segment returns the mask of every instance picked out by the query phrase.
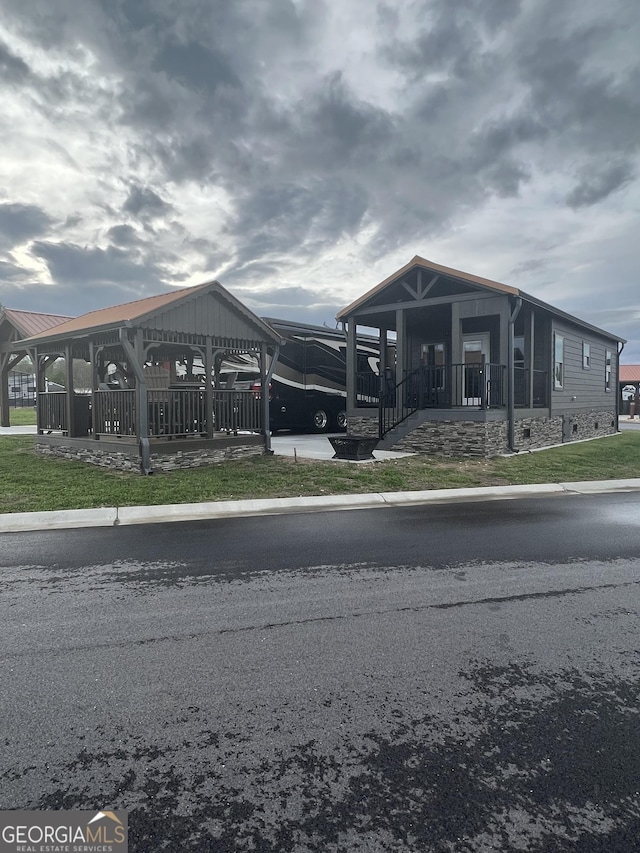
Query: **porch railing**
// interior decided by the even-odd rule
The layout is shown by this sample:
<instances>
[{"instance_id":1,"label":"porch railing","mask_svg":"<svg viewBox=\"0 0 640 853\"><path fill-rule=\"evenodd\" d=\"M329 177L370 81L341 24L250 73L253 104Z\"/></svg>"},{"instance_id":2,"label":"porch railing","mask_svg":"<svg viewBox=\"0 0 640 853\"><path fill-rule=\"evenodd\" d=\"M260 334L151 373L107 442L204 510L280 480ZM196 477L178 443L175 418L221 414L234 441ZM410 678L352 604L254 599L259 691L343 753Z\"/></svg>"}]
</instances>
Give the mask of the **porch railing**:
<instances>
[{"instance_id":1,"label":"porch railing","mask_svg":"<svg viewBox=\"0 0 640 853\"><path fill-rule=\"evenodd\" d=\"M40 392L37 396L37 420L39 432L62 431L66 432L68 428L66 400L67 396L66 392Z\"/></svg>"},{"instance_id":2,"label":"porch railing","mask_svg":"<svg viewBox=\"0 0 640 853\"><path fill-rule=\"evenodd\" d=\"M208 429L206 393L204 389L168 389L147 391L148 421L148 436L156 438L171 438L187 436L206 436ZM91 419L93 435L104 435L117 437L136 436L138 431L137 392L133 389L117 390L99 390L94 393L94 408ZM250 391L226 390L213 390L212 429L234 434L240 431L262 431L262 409L260 400ZM39 395L39 423L42 430L66 430L66 393L49 393Z\"/></svg>"},{"instance_id":3,"label":"porch railing","mask_svg":"<svg viewBox=\"0 0 640 853\"><path fill-rule=\"evenodd\" d=\"M262 403L260 396L251 391L231 390L217 390L213 391L214 403L214 421L215 429L233 433L239 431L250 431L257 432L261 431L263 419L262 414Z\"/></svg>"},{"instance_id":4,"label":"porch railing","mask_svg":"<svg viewBox=\"0 0 640 853\"><path fill-rule=\"evenodd\" d=\"M136 390L126 389L128 390L104 390L96 391L94 397L94 407L92 419L94 435L111 435L120 437L137 435L136 406Z\"/></svg>"},{"instance_id":5,"label":"porch railing","mask_svg":"<svg viewBox=\"0 0 640 853\"><path fill-rule=\"evenodd\" d=\"M475 364L457 364L437 366L423 366L409 373L397 384L382 381L379 396L379 434L381 438L415 412L422 409L435 408L448 409L454 407L484 409L492 407L501 408L506 407L506 366L487 362Z\"/></svg>"}]
</instances>

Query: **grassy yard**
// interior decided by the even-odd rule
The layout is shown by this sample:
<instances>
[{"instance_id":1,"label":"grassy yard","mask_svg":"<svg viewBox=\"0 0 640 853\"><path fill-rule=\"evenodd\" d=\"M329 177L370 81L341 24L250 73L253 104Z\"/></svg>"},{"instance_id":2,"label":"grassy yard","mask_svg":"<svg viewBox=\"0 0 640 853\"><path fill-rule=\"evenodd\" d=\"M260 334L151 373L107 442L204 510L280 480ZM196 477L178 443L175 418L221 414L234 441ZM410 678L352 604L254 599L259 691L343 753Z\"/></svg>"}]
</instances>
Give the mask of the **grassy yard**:
<instances>
[{"instance_id":1,"label":"grassy yard","mask_svg":"<svg viewBox=\"0 0 640 853\"><path fill-rule=\"evenodd\" d=\"M27 407L23 408L10 408L10 426L19 426L36 425L36 410L32 407Z\"/></svg>"},{"instance_id":2,"label":"grassy yard","mask_svg":"<svg viewBox=\"0 0 640 853\"><path fill-rule=\"evenodd\" d=\"M415 456L367 465L301 460L275 456L235 461L199 469L156 474L150 477L105 471L82 463L39 458L33 453L33 437L0 437L0 512L28 511L107 506L144 505L250 498L283 497L516 484L640 477L640 433L628 431L613 437L512 457L487 460L446 460L434 457Z\"/></svg>"}]
</instances>

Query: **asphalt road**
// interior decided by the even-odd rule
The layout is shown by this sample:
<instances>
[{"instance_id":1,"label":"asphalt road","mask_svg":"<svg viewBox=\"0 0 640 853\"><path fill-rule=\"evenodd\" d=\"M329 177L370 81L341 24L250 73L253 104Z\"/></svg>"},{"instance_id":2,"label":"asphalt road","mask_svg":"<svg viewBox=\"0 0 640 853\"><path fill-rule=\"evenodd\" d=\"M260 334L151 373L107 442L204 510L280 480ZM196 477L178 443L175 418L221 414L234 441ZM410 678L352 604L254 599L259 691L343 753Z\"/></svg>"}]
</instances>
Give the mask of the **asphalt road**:
<instances>
[{"instance_id":1,"label":"asphalt road","mask_svg":"<svg viewBox=\"0 0 640 853\"><path fill-rule=\"evenodd\" d=\"M640 851L640 656L638 638L640 595L640 494L548 498L211 521L204 523L1 535L0 541L0 808L121 808L129 810L130 851L589 851Z\"/></svg>"}]
</instances>

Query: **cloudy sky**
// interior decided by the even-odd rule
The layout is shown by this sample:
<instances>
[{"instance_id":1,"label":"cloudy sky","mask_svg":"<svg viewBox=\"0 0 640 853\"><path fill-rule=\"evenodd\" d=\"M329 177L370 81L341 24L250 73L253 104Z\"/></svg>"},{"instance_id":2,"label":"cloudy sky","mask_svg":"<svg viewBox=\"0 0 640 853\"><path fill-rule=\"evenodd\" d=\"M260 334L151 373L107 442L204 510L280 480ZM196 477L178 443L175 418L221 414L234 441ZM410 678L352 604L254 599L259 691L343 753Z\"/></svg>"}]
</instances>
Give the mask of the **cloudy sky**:
<instances>
[{"instance_id":1,"label":"cloudy sky","mask_svg":"<svg viewBox=\"0 0 640 853\"><path fill-rule=\"evenodd\" d=\"M0 301L9 307L75 314L216 277L257 313L333 325L336 312L416 255L510 284L629 340L622 361L640 363L640 59L640 8L635 0L229 0L4 0L0 6Z\"/></svg>"}]
</instances>

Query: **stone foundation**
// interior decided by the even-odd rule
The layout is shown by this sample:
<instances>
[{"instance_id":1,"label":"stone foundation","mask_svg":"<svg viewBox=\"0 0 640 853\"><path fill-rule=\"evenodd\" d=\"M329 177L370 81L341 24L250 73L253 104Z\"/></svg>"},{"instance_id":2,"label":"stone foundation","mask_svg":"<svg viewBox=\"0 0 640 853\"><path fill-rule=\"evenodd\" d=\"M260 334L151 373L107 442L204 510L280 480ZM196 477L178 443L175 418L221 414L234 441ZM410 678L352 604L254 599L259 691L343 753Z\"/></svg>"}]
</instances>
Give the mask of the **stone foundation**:
<instances>
[{"instance_id":1,"label":"stone foundation","mask_svg":"<svg viewBox=\"0 0 640 853\"><path fill-rule=\"evenodd\" d=\"M347 434L359 436L365 436L378 437L378 421L377 417L373 418L357 417L348 417Z\"/></svg>"},{"instance_id":2,"label":"stone foundation","mask_svg":"<svg viewBox=\"0 0 640 853\"><path fill-rule=\"evenodd\" d=\"M152 471L164 472L180 469L196 468L227 461L261 455L265 452L262 437L255 436L243 442L241 438L233 440L214 440L198 446L185 446L175 450L165 444L160 448L155 448L151 443L150 454ZM137 445L127 443L120 445L89 440L71 444L65 442L65 437L60 437L53 441L48 436L46 441L40 436L36 436L34 447L35 452L43 456L70 459L113 470L139 473L141 461Z\"/></svg>"},{"instance_id":3,"label":"stone foundation","mask_svg":"<svg viewBox=\"0 0 640 853\"><path fill-rule=\"evenodd\" d=\"M511 452L508 445L508 420L462 420L444 419L425 421L392 446L392 450L452 457L479 457L486 458ZM514 445L520 451L524 451L558 445L563 443L616 434L617 430L616 413L591 411L545 417L534 417L516 418L514 432ZM349 417L348 432L355 435L378 435L378 418Z\"/></svg>"},{"instance_id":4,"label":"stone foundation","mask_svg":"<svg viewBox=\"0 0 640 853\"><path fill-rule=\"evenodd\" d=\"M393 450L408 452L419 452L448 457L477 457L484 458L507 453L507 425L505 421L493 421L487 422L456 420L444 420L442 421L426 421L394 445Z\"/></svg>"}]
</instances>

